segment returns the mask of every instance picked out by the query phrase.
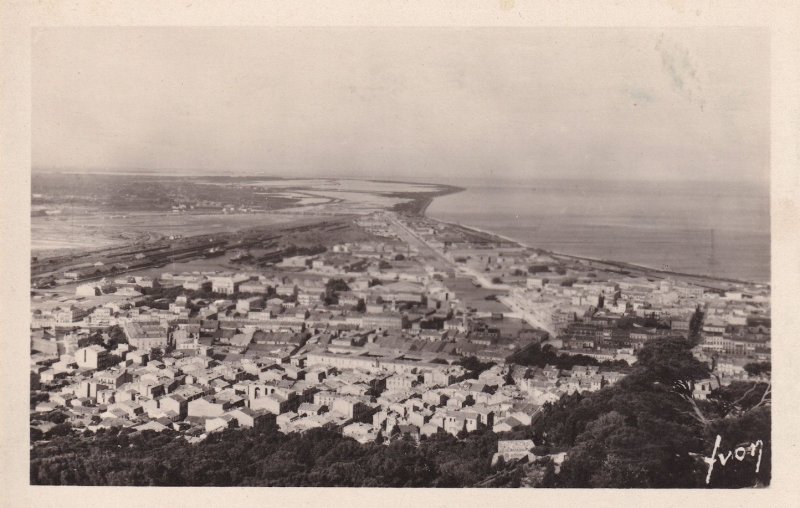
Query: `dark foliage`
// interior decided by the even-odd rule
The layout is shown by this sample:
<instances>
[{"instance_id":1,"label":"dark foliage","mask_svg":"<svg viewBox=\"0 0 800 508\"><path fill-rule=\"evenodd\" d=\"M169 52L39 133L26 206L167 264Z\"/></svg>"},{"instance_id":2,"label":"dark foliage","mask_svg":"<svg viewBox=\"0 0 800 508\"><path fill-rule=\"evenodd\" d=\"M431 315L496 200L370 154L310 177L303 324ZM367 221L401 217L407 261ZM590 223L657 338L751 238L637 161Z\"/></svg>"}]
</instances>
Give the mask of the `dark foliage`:
<instances>
[{"instance_id":1,"label":"dark foliage","mask_svg":"<svg viewBox=\"0 0 800 508\"><path fill-rule=\"evenodd\" d=\"M560 369L568 370L577 365L590 365L594 366L599 365L599 361L590 356L578 354L574 355L563 354L558 354L555 348L549 344L542 346L539 344L535 344L513 354L509 361L519 365L542 367L549 365L553 365Z\"/></svg>"},{"instance_id":2,"label":"dark foliage","mask_svg":"<svg viewBox=\"0 0 800 508\"><path fill-rule=\"evenodd\" d=\"M362 313L366 311L366 304L364 299L363 298L359 298L356 306L355 309L356 312L360 312Z\"/></svg>"},{"instance_id":3,"label":"dark foliage","mask_svg":"<svg viewBox=\"0 0 800 508\"><path fill-rule=\"evenodd\" d=\"M476 356L468 356L470 357L465 357L457 361L456 364L463 366L468 372L468 377L475 379L477 379L481 372L489 369L495 364L492 362L481 362Z\"/></svg>"},{"instance_id":4,"label":"dark foliage","mask_svg":"<svg viewBox=\"0 0 800 508\"><path fill-rule=\"evenodd\" d=\"M125 336L124 332L120 326L114 325L109 329L108 333L109 337L109 341L107 345L110 349L116 349L117 345L127 343L127 339Z\"/></svg>"},{"instance_id":5,"label":"dark foliage","mask_svg":"<svg viewBox=\"0 0 800 508\"><path fill-rule=\"evenodd\" d=\"M708 365L694 358L691 349L692 345L690 341L678 338L672 338L653 341L638 352L637 370L638 378L641 382L658 382L671 385L680 381L704 379L709 376Z\"/></svg>"},{"instance_id":6,"label":"dark foliage","mask_svg":"<svg viewBox=\"0 0 800 508\"><path fill-rule=\"evenodd\" d=\"M286 247L282 253L283 257L286 258L296 256L311 256L321 254L326 252L327 248L322 245L299 246L291 244Z\"/></svg>"},{"instance_id":7,"label":"dark foliage","mask_svg":"<svg viewBox=\"0 0 800 508\"><path fill-rule=\"evenodd\" d=\"M744 365L744 370L751 376L756 376L767 375L771 374L771 362L752 362Z\"/></svg>"},{"instance_id":8,"label":"dark foliage","mask_svg":"<svg viewBox=\"0 0 800 508\"><path fill-rule=\"evenodd\" d=\"M553 484L562 487L599 487L680 488L704 487L708 465L701 459L711 455L716 436L720 435L729 447L761 439L764 451L759 472L755 472L754 458L721 467L718 462L708 486L727 488L769 484L770 412L764 401L768 396L768 384L737 383L717 391L710 401L695 401L681 387L695 379L708 377L707 367L692 357L690 340L662 339L647 345L638 354L638 361L628 376L613 386L586 395L572 394L545 406L532 425L534 437L547 446L567 450L567 457Z\"/></svg>"},{"instance_id":9,"label":"dark foliage","mask_svg":"<svg viewBox=\"0 0 800 508\"><path fill-rule=\"evenodd\" d=\"M78 347L81 348L87 347L93 345L99 345L103 347L106 346L103 340L101 333L95 332L88 336L89 337L82 338L78 340Z\"/></svg>"},{"instance_id":10,"label":"dark foliage","mask_svg":"<svg viewBox=\"0 0 800 508\"><path fill-rule=\"evenodd\" d=\"M695 311L690 320L689 333L689 337L693 339L698 339L702 327L704 316L702 309L698 306Z\"/></svg>"},{"instance_id":11,"label":"dark foliage","mask_svg":"<svg viewBox=\"0 0 800 508\"><path fill-rule=\"evenodd\" d=\"M349 291L350 288L344 279L332 278L326 282L325 290L331 293L343 291Z\"/></svg>"},{"instance_id":12,"label":"dark foliage","mask_svg":"<svg viewBox=\"0 0 800 508\"><path fill-rule=\"evenodd\" d=\"M462 487L475 485L491 474L490 460L496 449L496 436L490 432L473 432L461 441L447 434L439 434L423 440L417 446L412 440L398 439L387 445L372 444L362 445L333 431L318 429L302 434L281 435L272 423L259 428L228 431L210 436L206 441L193 446L175 434L100 432L90 437L72 435L37 444L31 452L30 483L40 485L61 485L258 486L356 486L389 487Z\"/></svg>"},{"instance_id":13,"label":"dark foliage","mask_svg":"<svg viewBox=\"0 0 800 508\"><path fill-rule=\"evenodd\" d=\"M31 409L35 408L38 403L47 401L50 398L46 392L40 392L30 391L30 407Z\"/></svg>"},{"instance_id":14,"label":"dark foliage","mask_svg":"<svg viewBox=\"0 0 800 508\"><path fill-rule=\"evenodd\" d=\"M546 265L530 265L528 268L528 272L532 274L545 272L549 272L549 267Z\"/></svg>"}]
</instances>

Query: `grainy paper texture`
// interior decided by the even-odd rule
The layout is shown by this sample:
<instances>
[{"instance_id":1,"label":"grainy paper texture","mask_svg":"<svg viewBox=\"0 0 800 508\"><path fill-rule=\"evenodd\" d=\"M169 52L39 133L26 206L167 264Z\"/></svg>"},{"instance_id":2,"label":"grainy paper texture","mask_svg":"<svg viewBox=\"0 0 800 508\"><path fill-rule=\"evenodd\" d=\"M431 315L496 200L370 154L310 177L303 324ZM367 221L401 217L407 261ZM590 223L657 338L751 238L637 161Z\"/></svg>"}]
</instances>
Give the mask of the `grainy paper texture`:
<instances>
[{"instance_id":1,"label":"grainy paper texture","mask_svg":"<svg viewBox=\"0 0 800 508\"><path fill-rule=\"evenodd\" d=\"M2 361L2 473L4 506L97 506L111 502L119 506L163 505L200 506L253 502L303 506L373 506L377 503L404 505L471 506L506 503L527 504L590 502L598 506L640 505L673 506L678 505L733 506L788 505L798 502L796 477L798 446L796 362L794 339L800 330L795 304L800 283L800 213L796 192L800 191L798 79L800 72L800 36L797 22L800 11L792 2L696 2L677 0L665 2L529 2L502 0L481 2L406 2L402 3L346 2L263 3L253 2L188 2L184 4L157 2L4 2L0 38L2 73L0 111L0 147L2 171L0 227L4 247L0 256L0 275L3 281L0 332L3 343ZM546 27L613 27L682 28L690 38L693 27L748 27L769 32L770 113L769 117L770 165L771 246L774 389L772 482L768 489L733 491L629 491L493 490L263 489L67 488L29 486L28 469L29 270L31 237L30 190L32 158L36 146L31 134L32 39L39 29L50 27L122 27L126 26L249 27L377 27L438 27ZM681 45L679 38L660 42L665 52L664 66L675 73L675 83L684 97L701 109L705 98L690 78L694 69L669 48ZM628 90L629 97L647 101L647 91ZM745 151L728 161L732 168L747 156ZM668 124L668 129L680 129L680 124Z\"/></svg>"}]
</instances>

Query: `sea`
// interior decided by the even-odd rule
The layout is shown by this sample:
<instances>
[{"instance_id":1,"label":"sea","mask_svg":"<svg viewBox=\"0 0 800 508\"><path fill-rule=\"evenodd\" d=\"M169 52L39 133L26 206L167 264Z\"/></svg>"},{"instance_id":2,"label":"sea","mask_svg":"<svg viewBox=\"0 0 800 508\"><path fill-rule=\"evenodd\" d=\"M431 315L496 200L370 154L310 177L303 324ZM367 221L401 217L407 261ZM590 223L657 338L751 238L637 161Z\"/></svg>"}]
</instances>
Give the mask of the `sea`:
<instances>
[{"instance_id":1,"label":"sea","mask_svg":"<svg viewBox=\"0 0 800 508\"><path fill-rule=\"evenodd\" d=\"M769 188L765 185L744 184L729 182L663 182L576 180L544 180L533 183L503 182L458 183L467 190L435 199L425 213L432 218L473 227L503 235L527 245L555 252L598 259L620 261L671 271L765 283L770 282L770 231Z\"/></svg>"}]
</instances>

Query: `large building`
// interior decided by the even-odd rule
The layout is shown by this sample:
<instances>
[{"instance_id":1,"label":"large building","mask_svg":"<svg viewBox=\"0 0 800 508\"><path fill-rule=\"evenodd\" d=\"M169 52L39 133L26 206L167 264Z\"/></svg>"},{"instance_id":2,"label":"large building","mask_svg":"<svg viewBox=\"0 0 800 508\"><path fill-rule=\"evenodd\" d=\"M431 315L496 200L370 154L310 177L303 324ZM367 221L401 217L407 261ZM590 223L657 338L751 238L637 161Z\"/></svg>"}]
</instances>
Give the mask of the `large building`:
<instances>
[{"instance_id":1,"label":"large building","mask_svg":"<svg viewBox=\"0 0 800 508\"><path fill-rule=\"evenodd\" d=\"M89 313L86 310L75 306L71 306L67 309L57 309L53 311L53 316L55 319L55 326L73 326L81 321Z\"/></svg>"},{"instance_id":2,"label":"large building","mask_svg":"<svg viewBox=\"0 0 800 508\"><path fill-rule=\"evenodd\" d=\"M238 291L241 284L249 280L249 277L242 275L237 275L235 276L217 276L209 278L212 284L212 291L218 293L230 295L235 293Z\"/></svg>"},{"instance_id":3,"label":"large building","mask_svg":"<svg viewBox=\"0 0 800 508\"><path fill-rule=\"evenodd\" d=\"M75 351L75 361L80 368L84 368L98 370L103 370L114 364L115 359L109 352L99 345L92 345Z\"/></svg>"},{"instance_id":4,"label":"large building","mask_svg":"<svg viewBox=\"0 0 800 508\"><path fill-rule=\"evenodd\" d=\"M463 372L461 367L406 359L375 357L377 356L336 354L328 352L309 352L306 361L309 366L320 366L333 367L339 369L358 369L370 372L385 372L405 374L414 374L428 372L440 373L445 376L449 373L454 373L458 377Z\"/></svg>"},{"instance_id":5,"label":"large building","mask_svg":"<svg viewBox=\"0 0 800 508\"><path fill-rule=\"evenodd\" d=\"M395 314L386 314L382 313L380 314L367 314L363 316L362 325L364 329L378 329L387 330L391 329L398 330L404 328L406 323L404 318L402 316Z\"/></svg>"},{"instance_id":6,"label":"large building","mask_svg":"<svg viewBox=\"0 0 800 508\"><path fill-rule=\"evenodd\" d=\"M168 333L167 329L158 321L144 321L140 322L128 322L123 325L123 330L130 345L138 349L148 350L155 348L162 348L167 346L169 342Z\"/></svg>"},{"instance_id":7,"label":"large building","mask_svg":"<svg viewBox=\"0 0 800 508\"><path fill-rule=\"evenodd\" d=\"M501 457L505 462L525 458L531 459L535 457L531 452L535 445L532 440L498 440L498 450L492 459L492 464L495 464Z\"/></svg>"},{"instance_id":8,"label":"large building","mask_svg":"<svg viewBox=\"0 0 800 508\"><path fill-rule=\"evenodd\" d=\"M75 291L75 295L80 297L95 296L99 295L100 292L96 286L91 284L83 284L77 286Z\"/></svg>"}]
</instances>

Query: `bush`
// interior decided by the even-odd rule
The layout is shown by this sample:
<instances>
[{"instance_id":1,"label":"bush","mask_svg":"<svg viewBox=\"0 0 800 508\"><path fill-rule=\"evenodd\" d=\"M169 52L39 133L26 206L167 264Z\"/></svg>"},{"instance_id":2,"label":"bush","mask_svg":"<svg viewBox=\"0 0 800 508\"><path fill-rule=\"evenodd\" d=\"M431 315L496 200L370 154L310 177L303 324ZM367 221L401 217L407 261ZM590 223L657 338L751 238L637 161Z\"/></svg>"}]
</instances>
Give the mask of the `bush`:
<instances>
[{"instance_id":1,"label":"bush","mask_svg":"<svg viewBox=\"0 0 800 508\"><path fill-rule=\"evenodd\" d=\"M544 272L548 272L549 270L548 266L546 265L530 265L528 268L528 272L532 274L534 274Z\"/></svg>"}]
</instances>

